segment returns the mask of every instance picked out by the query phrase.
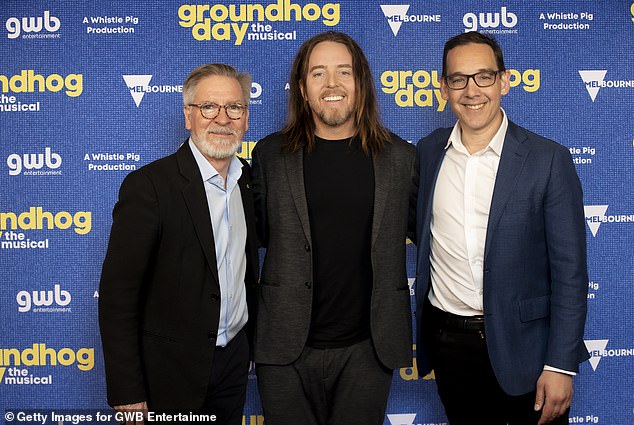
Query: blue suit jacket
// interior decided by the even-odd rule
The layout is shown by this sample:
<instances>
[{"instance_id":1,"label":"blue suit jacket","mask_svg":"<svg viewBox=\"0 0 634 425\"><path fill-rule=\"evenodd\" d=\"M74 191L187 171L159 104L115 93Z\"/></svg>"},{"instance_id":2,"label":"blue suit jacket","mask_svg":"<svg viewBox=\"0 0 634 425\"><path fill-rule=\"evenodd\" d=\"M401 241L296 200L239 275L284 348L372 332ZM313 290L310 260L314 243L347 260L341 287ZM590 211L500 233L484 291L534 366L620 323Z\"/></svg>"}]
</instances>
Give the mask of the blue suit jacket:
<instances>
[{"instance_id":1,"label":"blue suit jacket","mask_svg":"<svg viewBox=\"0 0 634 425\"><path fill-rule=\"evenodd\" d=\"M490 360L499 384L508 394L517 395L533 391L537 380L545 365L571 371L578 371L578 364L588 358L583 339L586 311L588 281L586 263L585 227L581 186L568 150L562 146L509 122L498 169L489 216L485 246L483 272L485 329ZM417 147L420 164L420 177L417 207L417 231L418 248L416 292L417 306L417 363L421 377L433 369L426 357L424 342L421 336L424 301L430 286L430 224L433 194L451 128L437 130L419 142Z\"/></svg>"}]
</instances>

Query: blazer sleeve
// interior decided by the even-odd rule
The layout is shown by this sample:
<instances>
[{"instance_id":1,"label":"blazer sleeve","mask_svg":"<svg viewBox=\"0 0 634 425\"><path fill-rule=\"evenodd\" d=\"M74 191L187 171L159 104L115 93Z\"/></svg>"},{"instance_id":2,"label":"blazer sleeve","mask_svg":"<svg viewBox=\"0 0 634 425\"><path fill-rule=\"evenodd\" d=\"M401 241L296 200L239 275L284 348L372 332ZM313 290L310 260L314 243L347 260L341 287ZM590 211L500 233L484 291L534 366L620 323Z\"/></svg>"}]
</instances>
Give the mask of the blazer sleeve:
<instances>
[{"instance_id":1,"label":"blazer sleeve","mask_svg":"<svg viewBox=\"0 0 634 425\"><path fill-rule=\"evenodd\" d=\"M99 320L104 356L107 386L108 403L113 406L134 403L146 400L140 345L143 286L150 277L160 229L158 202L155 189L149 178L141 171L136 171L127 176L120 189L119 199L113 210L113 222L107 252L102 271L99 295Z\"/></svg>"},{"instance_id":2,"label":"blazer sleeve","mask_svg":"<svg viewBox=\"0 0 634 425\"><path fill-rule=\"evenodd\" d=\"M582 189L570 153L561 145L554 153L552 170L544 200L544 210L546 241L550 267L551 289L551 322L545 364L553 367L578 372L578 364L588 358L588 354L584 347L583 338L586 317L588 277L587 273L585 227Z\"/></svg>"}]
</instances>

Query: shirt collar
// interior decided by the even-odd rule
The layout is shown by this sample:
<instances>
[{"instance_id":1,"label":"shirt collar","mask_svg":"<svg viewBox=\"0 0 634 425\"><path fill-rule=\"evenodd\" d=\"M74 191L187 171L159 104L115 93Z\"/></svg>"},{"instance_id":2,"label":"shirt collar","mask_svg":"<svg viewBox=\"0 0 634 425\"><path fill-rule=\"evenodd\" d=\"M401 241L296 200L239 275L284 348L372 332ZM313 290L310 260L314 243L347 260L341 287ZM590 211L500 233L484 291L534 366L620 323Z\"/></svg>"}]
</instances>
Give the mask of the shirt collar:
<instances>
[{"instance_id":1,"label":"shirt collar","mask_svg":"<svg viewBox=\"0 0 634 425\"><path fill-rule=\"evenodd\" d=\"M501 156L504 140L508 127L508 118L503 108L500 108L503 116L503 120L498 130L487 146L483 151L490 149L499 156ZM458 121L454 126L447 143L444 148L447 149L452 145L458 150L466 153L467 151L462 143L460 122Z\"/></svg>"},{"instance_id":2,"label":"shirt collar","mask_svg":"<svg viewBox=\"0 0 634 425\"><path fill-rule=\"evenodd\" d=\"M218 179L222 180L222 176L220 174L209 162L199 150L190 137L189 140L189 146L195 159L201 174L203 182L208 181L214 181ZM238 180L241 176L242 172L242 164L238 158L234 155L229 165L227 176L227 188L232 187Z\"/></svg>"}]
</instances>

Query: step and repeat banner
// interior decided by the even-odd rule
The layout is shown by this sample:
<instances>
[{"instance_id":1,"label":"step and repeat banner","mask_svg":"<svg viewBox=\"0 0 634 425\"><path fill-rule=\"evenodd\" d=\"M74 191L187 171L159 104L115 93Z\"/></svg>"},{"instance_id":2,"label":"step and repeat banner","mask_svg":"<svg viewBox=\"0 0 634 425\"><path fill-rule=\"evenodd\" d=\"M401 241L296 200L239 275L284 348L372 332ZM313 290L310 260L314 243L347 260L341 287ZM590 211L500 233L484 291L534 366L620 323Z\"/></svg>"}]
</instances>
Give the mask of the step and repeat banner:
<instances>
[{"instance_id":1,"label":"step and repeat banner","mask_svg":"<svg viewBox=\"0 0 634 425\"><path fill-rule=\"evenodd\" d=\"M383 121L391 130L413 143L439 126L453 126L454 118L439 89L443 44L449 37L468 30L494 34L503 48L513 87L501 103L512 121L569 147L583 185L589 260L588 313L585 342L591 356L576 378L570 423L625 425L634 424L634 101L634 2L630 1L566 1L307 1L301 0L115 1L2 1L0 5L0 408L7 423L29 420L40 423L116 422L106 403L104 369L97 319L98 283L111 223L111 213L121 181L129 172L175 151L187 136L182 109L182 83L191 70L202 63L225 62L253 74L249 128L240 155L248 159L256 141L281 127L285 120L289 66L301 42L322 31L335 30L351 34L363 48L372 66ZM385 425L446 424L432 375L419 379L415 361L412 367L395 371ZM264 424L254 376L249 383L244 425ZM408 273L414 277L415 246L409 246ZM48 418L23 413L39 408Z\"/></svg>"}]
</instances>

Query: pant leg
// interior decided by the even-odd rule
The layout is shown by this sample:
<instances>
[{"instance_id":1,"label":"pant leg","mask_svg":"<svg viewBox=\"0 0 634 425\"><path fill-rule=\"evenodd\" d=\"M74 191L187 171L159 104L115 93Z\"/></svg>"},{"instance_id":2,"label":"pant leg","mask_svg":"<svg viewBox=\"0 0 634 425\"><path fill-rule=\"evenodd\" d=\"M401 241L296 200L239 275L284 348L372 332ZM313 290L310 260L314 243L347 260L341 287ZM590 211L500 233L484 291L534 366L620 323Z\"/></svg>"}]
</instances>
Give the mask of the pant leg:
<instances>
[{"instance_id":1,"label":"pant leg","mask_svg":"<svg viewBox=\"0 0 634 425\"><path fill-rule=\"evenodd\" d=\"M246 390L248 378L249 360L249 346L246 334L242 329L226 347L216 349L206 398L201 412L218 416L216 424L229 425L242 425L243 410L246 398Z\"/></svg>"},{"instance_id":2,"label":"pant leg","mask_svg":"<svg viewBox=\"0 0 634 425\"><path fill-rule=\"evenodd\" d=\"M434 312L434 307L428 304L423 322L423 335L432 367L434 368L436 381L440 397L451 425L489 424L494 425L537 425L540 413L534 411L535 391L519 396L507 395L498 384L489 359L485 333L448 330ZM551 424L553 425L563 425L568 423L569 411Z\"/></svg>"},{"instance_id":3,"label":"pant leg","mask_svg":"<svg viewBox=\"0 0 634 425\"><path fill-rule=\"evenodd\" d=\"M265 422L268 425L287 425L291 424L314 425L325 425L327 408L324 389L321 380L309 377L317 374L316 369L318 365L313 364L314 356L309 355L311 350L307 346L298 360L289 365L282 365L256 364L256 371L258 382L258 387L262 404Z\"/></svg>"},{"instance_id":4,"label":"pant leg","mask_svg":"<svg viewBox=\"0 0 634 425\"><path fill-rule=\"evenodd\" d=\"M329 350L327 362L331 365L327 379L328 392L332 394L331 399L330 417L327 425L380 425L384 423L385 414L392 378L392 370L387 368L382 365L376 355L372 342L369 339L344 349Z\"/></svg>"}]
</instances>

